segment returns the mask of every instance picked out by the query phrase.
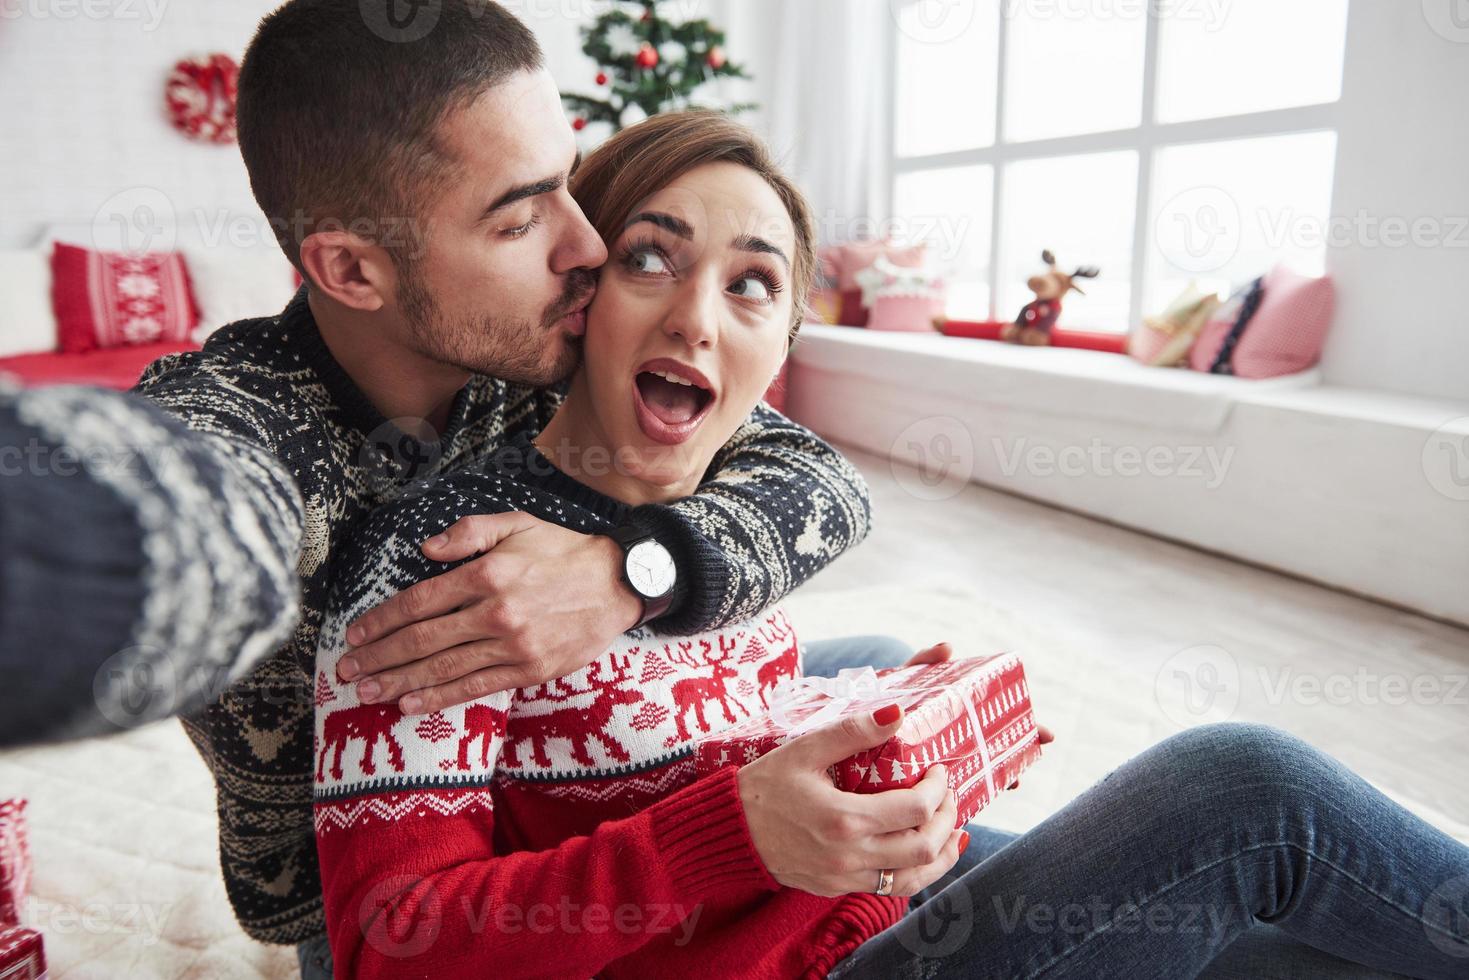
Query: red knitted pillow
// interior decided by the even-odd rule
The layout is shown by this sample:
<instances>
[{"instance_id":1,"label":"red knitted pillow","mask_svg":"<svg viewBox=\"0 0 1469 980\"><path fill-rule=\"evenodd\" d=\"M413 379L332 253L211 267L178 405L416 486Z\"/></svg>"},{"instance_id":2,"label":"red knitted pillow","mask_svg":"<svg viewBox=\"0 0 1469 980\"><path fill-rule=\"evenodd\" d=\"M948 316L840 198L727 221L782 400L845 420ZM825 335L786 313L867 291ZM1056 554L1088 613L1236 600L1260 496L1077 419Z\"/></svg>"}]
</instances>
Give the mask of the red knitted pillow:
<instances>
[{"instance_id":1,"label":"red knitted pillow","mask_svg":"<svg viewBox=\"0 0 1469 980\"><path fill-rule=\"evenodd\" d=\"M1262 379L1304 371L1318 363L1334 309L1334 289L1330 277L1313 278L1301 275L1278 265L1265 277L1260 307L1241 336L1232 358L1233 374L1243 378Z\"/></svg>"},{"instance_id":2,"label":"red knitted pillow","mask_svg":"<svg viewBox=\"0 0 1469 980\"><path fill-rule=\"evenodd\" d=\"M58 325L59 350L68 353L154 343L184 343L199 320L183 258L178 253L150 253L135 256L97 251L57 242L52 257L53 303Z\"/></svg>"}]
</instances>

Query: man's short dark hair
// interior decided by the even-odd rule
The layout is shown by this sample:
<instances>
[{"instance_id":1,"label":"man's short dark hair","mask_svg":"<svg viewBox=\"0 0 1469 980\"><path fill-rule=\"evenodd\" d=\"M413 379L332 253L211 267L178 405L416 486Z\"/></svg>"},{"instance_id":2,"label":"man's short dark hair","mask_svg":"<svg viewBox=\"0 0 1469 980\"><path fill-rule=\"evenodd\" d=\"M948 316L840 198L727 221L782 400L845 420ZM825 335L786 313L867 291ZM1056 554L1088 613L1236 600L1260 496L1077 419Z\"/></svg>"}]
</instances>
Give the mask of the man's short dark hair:
<instances>
[{"instance_id":1,"label":"man's short dark hair","mask_svg":"<svg viewBox=\"0 0 1469 980\"><path fill-rule=\"evenodd\" d=\"M263 19L243 59L238 86L238 139L255 197L288 257L300 269L300 242L328 222L379 241L401 262L425 230L414 220L433 198L434 188L453 176L452 161L433 138L441 119L516 72L540 70L545 61L535 37L519 20L488 0L291 0Z\"/></svg>"}]
</instances>

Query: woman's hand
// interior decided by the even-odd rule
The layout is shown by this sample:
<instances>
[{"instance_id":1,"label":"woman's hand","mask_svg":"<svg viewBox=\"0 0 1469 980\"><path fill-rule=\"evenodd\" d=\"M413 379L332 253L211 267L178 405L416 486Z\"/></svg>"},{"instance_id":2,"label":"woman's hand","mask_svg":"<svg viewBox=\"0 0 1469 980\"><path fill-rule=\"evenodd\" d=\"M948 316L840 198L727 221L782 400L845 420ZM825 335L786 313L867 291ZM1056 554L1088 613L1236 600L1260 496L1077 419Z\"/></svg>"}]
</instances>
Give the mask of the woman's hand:
<instances>
[{"instance_id":1,"label":"woman's hand","mask_svg":"<svg viewBox=\"0 0 1469 980\"><path fill-rule=\"evenodd\" d=\"M877 890L880 869L895 870L893 896L910 896L937 880L953 866L967 841L967 834L955 828L957 808L942 765L932 766L914 787L871 794L848 793L834 787L826 768L862 750L883 744L897 731L902 713L892 706L872 714L853 715L793 740L741 768L738 781L747 821L756 849L769 872L780 884L825 897ZM885 724L877 720L885 711L893 715Z\"/></svg>"},{"instance_id":2,"label":"woman's hand","mask_svg":"<svg viewBox=\"0 0 1469 980\"><path fill-rule=\"evenodd\" d=\"M346 636L353 649L338 663L341 679L356 682L362 703L398 702L404 714L426 713L502 691L539 684L577 671L603 652L642 615L642 604L621 579L622 550L611 538L579 533L520 512L465 517L422 546L430 559L449 563L480 554L476 559L404 590L355 621Z\"/></svg>"}]
</instances>

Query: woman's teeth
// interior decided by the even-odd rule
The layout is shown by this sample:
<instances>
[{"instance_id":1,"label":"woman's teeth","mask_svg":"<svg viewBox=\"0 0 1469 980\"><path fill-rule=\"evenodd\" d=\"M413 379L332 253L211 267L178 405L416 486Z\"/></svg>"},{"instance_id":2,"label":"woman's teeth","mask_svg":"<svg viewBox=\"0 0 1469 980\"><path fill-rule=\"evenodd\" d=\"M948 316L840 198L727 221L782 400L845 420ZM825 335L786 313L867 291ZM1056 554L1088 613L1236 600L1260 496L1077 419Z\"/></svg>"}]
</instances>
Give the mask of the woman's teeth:
<instances>
[{"instance_id":1,"label":"woman's teeth","mask_svg":"<svg viewBox=\"0 0 1469 980\"><path fill-rule=\"evenodd\" d=\"M695 386L695 382L672 372L666 371L651 371L650 373L672 383L688 386Z\"/></svg>"}]
</instances>

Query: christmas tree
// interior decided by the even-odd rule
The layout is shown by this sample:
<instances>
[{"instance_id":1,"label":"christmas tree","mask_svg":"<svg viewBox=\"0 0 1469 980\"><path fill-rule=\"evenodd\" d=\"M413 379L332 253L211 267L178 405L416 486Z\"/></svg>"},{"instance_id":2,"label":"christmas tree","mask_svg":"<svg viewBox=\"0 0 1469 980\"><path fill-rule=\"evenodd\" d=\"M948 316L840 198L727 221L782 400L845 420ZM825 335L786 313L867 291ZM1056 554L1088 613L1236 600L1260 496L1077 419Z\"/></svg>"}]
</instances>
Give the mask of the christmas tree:
<instances>
[{"instance_id":1,"label":"christmas tree","mask_svg":"<svg viewBox=\"0 0 1469 980\"><path fill-rule=\"evenodd\" d=\"M590 123L609 122L613 132L640 119L666 110L687 108L695 91L714 78L748 78L742 67L729 61L724 54L724 34L702 18L675 23L657 14L658 0L614 0L612 8L582 30L584 52L600 66L595 79L601 95L563 94L563 100L573 115L573 127L579 130ZM742 103L727 108L731 114L755 108L754 104Z\"/></svg>"}]
</instances>

